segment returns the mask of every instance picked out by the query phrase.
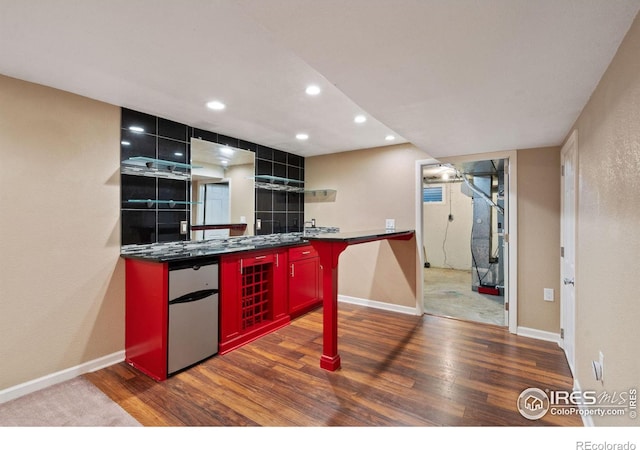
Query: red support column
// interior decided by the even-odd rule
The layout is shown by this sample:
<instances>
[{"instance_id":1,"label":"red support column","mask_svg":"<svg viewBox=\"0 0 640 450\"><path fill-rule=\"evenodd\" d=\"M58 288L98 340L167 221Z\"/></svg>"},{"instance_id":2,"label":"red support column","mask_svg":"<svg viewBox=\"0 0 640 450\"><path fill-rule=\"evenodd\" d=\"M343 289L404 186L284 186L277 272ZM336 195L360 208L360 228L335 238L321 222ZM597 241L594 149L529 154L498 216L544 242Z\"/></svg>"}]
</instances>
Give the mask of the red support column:
<instances>
[{"instance_id":1,"label":"red support column","mask_svg":"<svg viewBox=\"0 0 640 450\"><path fill-rule=\"evenodd\" d=\"M312 241L313 247L317 250L322 268L323 298L323 353L320 360L320 367L330 371L334 371L340 368L340 357L338 353L338 337L337 333L338 327L338 306L337 302L338 292L338 261L340 253L347 247L347 243L341 242L334 242Z\"/></svg>"}]
</instances>

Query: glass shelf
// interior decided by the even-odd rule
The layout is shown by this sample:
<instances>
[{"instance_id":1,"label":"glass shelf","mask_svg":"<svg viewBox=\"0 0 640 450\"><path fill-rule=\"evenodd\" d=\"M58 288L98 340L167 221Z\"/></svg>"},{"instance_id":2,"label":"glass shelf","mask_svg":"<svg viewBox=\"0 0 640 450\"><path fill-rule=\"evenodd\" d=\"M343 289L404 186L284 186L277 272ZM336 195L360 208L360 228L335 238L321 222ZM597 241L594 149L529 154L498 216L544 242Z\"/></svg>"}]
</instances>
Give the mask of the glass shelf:
<instances>
[{"instance_id":1,"label":"glass shelf","mask_svg":"<svg viewBox=\"0 0 640 450\"><path fill-rule=\"evenodd\" d=\"M151 168L155 166L160 167L165 167L170 170L174 170L174 168L181 168L185 169L200 168L199 166L194 166L190 164L181 163L172 161L156 159L147 157L138 156L134 157L131 157L123 163L131 162L129 163L135 164L144 163L145 167Z\"/></svg>"},{"instance_id":2,"label":"glass shelf","mask_svg":"<svg viewBox=\"0 0 640 450\"><path fill-rule=\"evenodd\" d=\"M278 191L304 193L304 187L290 185L290 183L294 183L300 185L305 182L301 180L297 180L274 176L266 175L256 175L248 178L255 179L255 187L259 189Z\"/></svg>"},{"instance_id":3,"label":"glass shelf","mask_svg":"<svg viewBox=\"0 0 640 450\"><path fill-rule=\"evenodd\" d=\"M255 183L255 187L259 189L263 189L267 190L278 191L292 192L303 193L305 188L300 187L281 184L269 183L257 181Z\"/></svg>"},{"instance_id":4,"label":"glass shelf","mask_svg":"<svg viewBox=\"0 0 640 450\"><path fill-rule=\"evenodd\" d=\"M199 168L199 166L195 166L188 164L146 157L139 156L132 157L122 162L121 173L131 175L167 178L181 180L188 180L191 178L190 173L190 169Z\"/></svg>"},{"instance_id":5,"label":"glass shelf","mask_svg":"<svg viewBox=\"0 0 640 450\"><path fill-rule=\"evenodd\" d=\"M337 193L337 190L333 189L316 189L312 190L305 190L304 192L305 196L320 197L327 197L336 193Z\"/></svg>"},{"instance_id":6,"label":"glass shelf","mask_svg":"<svg viewBox=\"0 0 640 450\"><path fill-rule=\"evenodd\" d=\"M250 178L270 181L268 182L278 181L282 182L286 184L291 183L303 184L305 182L304 181L273 176L267 175L254 175L256 176Z\"/></svg>"},{"instance_id":7,"label":"glass shelf","mask_svg":"<svg viewBox=\"0 0 640 450\"><path fill-rule=\"evenodd\" d=\"M304 191L304 202L307 203L330 202L336 199L337 190L333 189L311 189Z\"/></svg>"},{"instance_id":8,"label":"glass shelf","mask_svg":"<svg viewBox=\"0 0 640 450\"><path fill-rule=\"evenodd\" d=\"M185 205L202 204L202 202L177 201L171 200L163 200L141 199L130 199L126 202L133 203L146 203L149 208L156 204L168 204L172 208L177 205Z\"/></svg>"}]
</instances>

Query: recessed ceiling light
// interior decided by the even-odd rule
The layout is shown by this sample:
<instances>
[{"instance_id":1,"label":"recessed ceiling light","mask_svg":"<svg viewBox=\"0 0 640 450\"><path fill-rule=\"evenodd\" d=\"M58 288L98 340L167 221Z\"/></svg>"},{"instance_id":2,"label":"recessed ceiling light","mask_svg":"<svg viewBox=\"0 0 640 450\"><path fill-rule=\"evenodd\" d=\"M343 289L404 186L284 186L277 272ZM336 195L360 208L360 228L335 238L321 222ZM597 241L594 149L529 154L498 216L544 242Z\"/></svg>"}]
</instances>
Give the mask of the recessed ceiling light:
<instances>
[{"instance_id":1,"label":"recessed ceiling light","mask_svg":"<svg viewBox=\"0 0 640 450\"><path fill-rule=\"evenodd\" d=\"M384 140L391 141L395 140L395 136L391 135L387 135Z\"/></svg>"},{"instance_id":2,"label":"recessed ceiling light","mask_svg":"<svg viewBox=\"0 0 640 450\"><path fill-rule=\"evenodd\" d=\"M313 96L318 95L321 91L319 87L315 85L311 85L306 88L305 92L309 95Z\"/></svg>"},{"instance_id":3,"label":"recessed ceiling light","mask_svg":"<svg viewBox=\"0 0 640 450\"><path fill-rule=\"evenodd\" d=\"M362 123L366 122L367 119L366 118L364 115L358 115L354 117L354 122L358 123Z\"/></svg>"},{"instance_id":4,"label":"recessed ceiling light","mask_svg":"<svg viewBox=\"0 0 640 450\"><path fill-rule=\"evenodd\" d=\"M209 109L216 110L221 110L225 109L226 105L225 104L221 102L216 100L217 101L211 101L206 104L206 105Z\"/></svg>"},{"instance_id":5,"label":"recessed ceiling light","mask_svg":"<svg viewBox=\"0 0 640 450\"><path fill-rule=\"evenodd\" d=\"M296 136L297 139L300 140L307 140L309 138L308 134L302 133L298 133Z\"/></svg>"},{"instance_id":6,"label":"recessed ceiling light","mask_svg":"<svg viewBox=\"0 0 640 450\"><path fill-rule=\"evenodd\" d=\"M130 131L138 133L142 133L144 132L144 128L137 126L130 126L129 129Z\"/></svg>"}]
</instances>

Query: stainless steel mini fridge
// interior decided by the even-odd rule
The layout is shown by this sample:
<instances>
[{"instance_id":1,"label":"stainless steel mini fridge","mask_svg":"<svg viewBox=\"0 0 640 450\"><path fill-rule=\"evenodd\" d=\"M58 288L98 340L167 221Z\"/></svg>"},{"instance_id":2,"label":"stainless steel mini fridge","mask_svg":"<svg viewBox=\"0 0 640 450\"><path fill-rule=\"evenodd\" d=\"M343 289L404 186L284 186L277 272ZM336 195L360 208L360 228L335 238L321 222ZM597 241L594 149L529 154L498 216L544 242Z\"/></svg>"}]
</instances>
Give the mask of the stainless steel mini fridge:
<instances>
[{"instance_id":1,"label":"stainless steel mini fridge","mask_svg":"<svg viewBox=\"0 0 640 450\"><path fill-rule=\"evenodd\" d=\"M190 261L169 263L169 274L168 357L167 359L168 375L172 374L197 363L218 353L219 305L218 259L208 259L200 262Z\"/></svg>"}]
</instances>

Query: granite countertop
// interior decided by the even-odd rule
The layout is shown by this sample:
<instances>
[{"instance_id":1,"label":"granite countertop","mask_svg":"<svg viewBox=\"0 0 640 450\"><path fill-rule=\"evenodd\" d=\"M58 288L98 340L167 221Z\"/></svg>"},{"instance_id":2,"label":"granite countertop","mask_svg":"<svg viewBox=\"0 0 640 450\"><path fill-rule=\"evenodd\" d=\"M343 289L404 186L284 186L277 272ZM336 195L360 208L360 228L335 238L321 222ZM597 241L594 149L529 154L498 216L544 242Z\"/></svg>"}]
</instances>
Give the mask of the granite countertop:
<instances>
[{"instance_id":1,"label":"granite countertop","mask_svg":"<svg viewBox=\"0 0 640 450\"><path fill-rule=\"evenodd\" d=\"M243 236L193 241L180 241L163 243L141 244L126 245L121 247L121 257L131 259L138 259L156 262L166 262L205 257L248 251L308 244L308 239L313 235L337 233L340 229L333 227L318 227L305 232L270 234L271 235Z\"/></svg>"},{"instance_id":2,"label":"granite countertop","mask_svg":"<svg viewBox=\"0 0 640 450\"><path fill-rule=\"evenodd\" d=\"M404 237L408 238L414 234L415 230L381 229L377 229L375 230L369 230L344 232L320 233L306 238L311 242L316 241L339 242L343 242L349 244L354 244L368 242L376 240L389 239Z\"/></svg>"}]
</instances>

